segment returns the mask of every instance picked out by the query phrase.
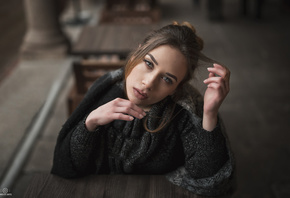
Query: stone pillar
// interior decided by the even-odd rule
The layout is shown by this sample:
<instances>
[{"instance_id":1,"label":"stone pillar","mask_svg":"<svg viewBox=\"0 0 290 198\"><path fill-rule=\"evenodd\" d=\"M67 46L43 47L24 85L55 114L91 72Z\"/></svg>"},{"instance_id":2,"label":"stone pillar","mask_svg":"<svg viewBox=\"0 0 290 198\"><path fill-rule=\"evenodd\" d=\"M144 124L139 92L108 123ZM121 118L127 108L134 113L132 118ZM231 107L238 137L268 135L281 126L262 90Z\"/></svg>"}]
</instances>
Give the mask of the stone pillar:
<instances>
[{"instance_id":1,"label":"stone pillar","mask_svg":"<svg viewBox=\"0 0 290 198\"><path fill-rule=\"evenodd\" d=\"M56 57L61 57L67 54L70 47L70 42L61 29L59 18L65 4L65 0L24 0L24 4L26 13L26 18L27 28L22 45L20 49L20 52L23 58Z\"/></svg>"}]
</instances>

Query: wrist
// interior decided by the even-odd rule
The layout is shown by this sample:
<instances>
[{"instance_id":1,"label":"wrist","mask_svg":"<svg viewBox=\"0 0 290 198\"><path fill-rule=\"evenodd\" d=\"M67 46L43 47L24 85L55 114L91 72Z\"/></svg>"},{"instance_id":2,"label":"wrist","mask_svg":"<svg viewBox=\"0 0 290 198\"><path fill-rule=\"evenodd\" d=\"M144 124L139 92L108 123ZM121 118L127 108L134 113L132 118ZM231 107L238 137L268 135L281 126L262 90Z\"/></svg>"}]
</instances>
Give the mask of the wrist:
<instances>
[{"instance_id":1,"label":"wrist","mask_svg":"<svg viewBox=\"0 0 290 198\"><path fill-rule=\"evenodd\" d=\"M216 128L217 122L217 113L204 113L203 116L203 120L202 125L205 130L210 131L214 130L215 126Z\"/></svg>"},{"instance_id":2,"label":"wrist","mask_svg":"<svg viewBox=\"0 0 290 198\"><path fill-rule=\"evenodd\" d=\"M209 118L209 119L213 119L217 117L218 116L218 112L214 111L204 111L203 116Z\"/></svg>"},{"instance_id":3,"label":"wrist","mask_svg":"<svg viewBox=\"0 0 290 198\"><path fill-rule=\"evenodd\" d=\"M92 119L88 116L85 121L85 123L84 123L87 130L91 132L95 131L98 126L94 121L93 119Z\"/></svg>"}]
</instances>

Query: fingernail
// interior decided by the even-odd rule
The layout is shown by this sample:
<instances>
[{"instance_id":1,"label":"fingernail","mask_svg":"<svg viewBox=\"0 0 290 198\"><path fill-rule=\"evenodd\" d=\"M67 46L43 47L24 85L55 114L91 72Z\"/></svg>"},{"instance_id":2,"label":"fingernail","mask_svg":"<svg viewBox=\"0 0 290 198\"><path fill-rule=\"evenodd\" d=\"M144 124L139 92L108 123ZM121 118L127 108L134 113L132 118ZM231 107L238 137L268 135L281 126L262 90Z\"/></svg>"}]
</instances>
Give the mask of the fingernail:
<instances>
[{"instance_id":1,"label":"fingernail","mask_svg":"<svg viewBox=\"0 0 290 198\"><path fill-rule=\"evenodd\" d=\"M141 114L139 114L139 118L143 119L141 118L145 117Z\"/></svg>"},{"instance_id":2,"label":"fingernail","mask_svg":"<svg viewBox=\"0 0 290 198\"><path fill-rule=\"evenodd\" d=\"M143 116L146 116L146 114L147 113L143 112Z\"/></svg>"}]
</instances>

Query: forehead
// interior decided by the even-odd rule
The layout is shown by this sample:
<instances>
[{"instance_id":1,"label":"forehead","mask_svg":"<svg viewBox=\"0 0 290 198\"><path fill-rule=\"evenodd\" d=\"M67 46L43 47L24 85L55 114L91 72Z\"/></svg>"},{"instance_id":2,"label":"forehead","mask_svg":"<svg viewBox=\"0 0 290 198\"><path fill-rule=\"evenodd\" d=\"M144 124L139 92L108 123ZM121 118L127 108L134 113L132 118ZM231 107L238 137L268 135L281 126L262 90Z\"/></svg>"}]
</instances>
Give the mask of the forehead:
<instances>
[{"instance_id":1,"label":"forehead","mask_svg":"<svg viewBox=\"0 0 290 198\"><path fill-rule=\"evenodd\" d=\"M187 70L187 63L186 59L182 53L177 49L168 45L162 45L149 52L156 60L158 64L156 67L157 67L164 72L167 72L177 76L180 82L183 77L184 77Z\"/></svg>"},{"instance_id":2,"label":"forehead","mask_svg":"<svg viewBox=\"0 0 290 198\"><path fill-rule=\"evenodd\" d=\"M162 45L150 51L149 54L155 55L154 57L159 59L161 61L166 61L181 62L185 62L186 64L186 60L183 54L177 49L171 46L167 45Z\"/></svg>"}]
</instances>

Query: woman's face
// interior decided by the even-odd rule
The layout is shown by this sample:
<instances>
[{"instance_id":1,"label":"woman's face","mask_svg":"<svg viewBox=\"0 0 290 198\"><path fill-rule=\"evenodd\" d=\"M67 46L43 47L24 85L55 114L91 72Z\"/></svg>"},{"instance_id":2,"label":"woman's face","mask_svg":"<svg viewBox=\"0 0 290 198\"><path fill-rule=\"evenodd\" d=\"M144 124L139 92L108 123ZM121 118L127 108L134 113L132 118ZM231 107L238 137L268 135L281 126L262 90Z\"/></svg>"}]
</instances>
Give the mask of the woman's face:
<instances>
[{"instance_id":1,"label":"woman's face","mask_svg":"<svg viewBox=\"0 0 290 198\"><path fill-rule=\"evenodd\" d=\"M180 51L174 48L167 45L162 46L158 47L148 53L141 62L134 67L131 72L128 76L126 80L126 87L128 99L132 102L145 110L149 110L152 105L160 101L169 95L172 95L180 82L181 82L187 72L186 59Z\"/></svg>"}]
</instances>

